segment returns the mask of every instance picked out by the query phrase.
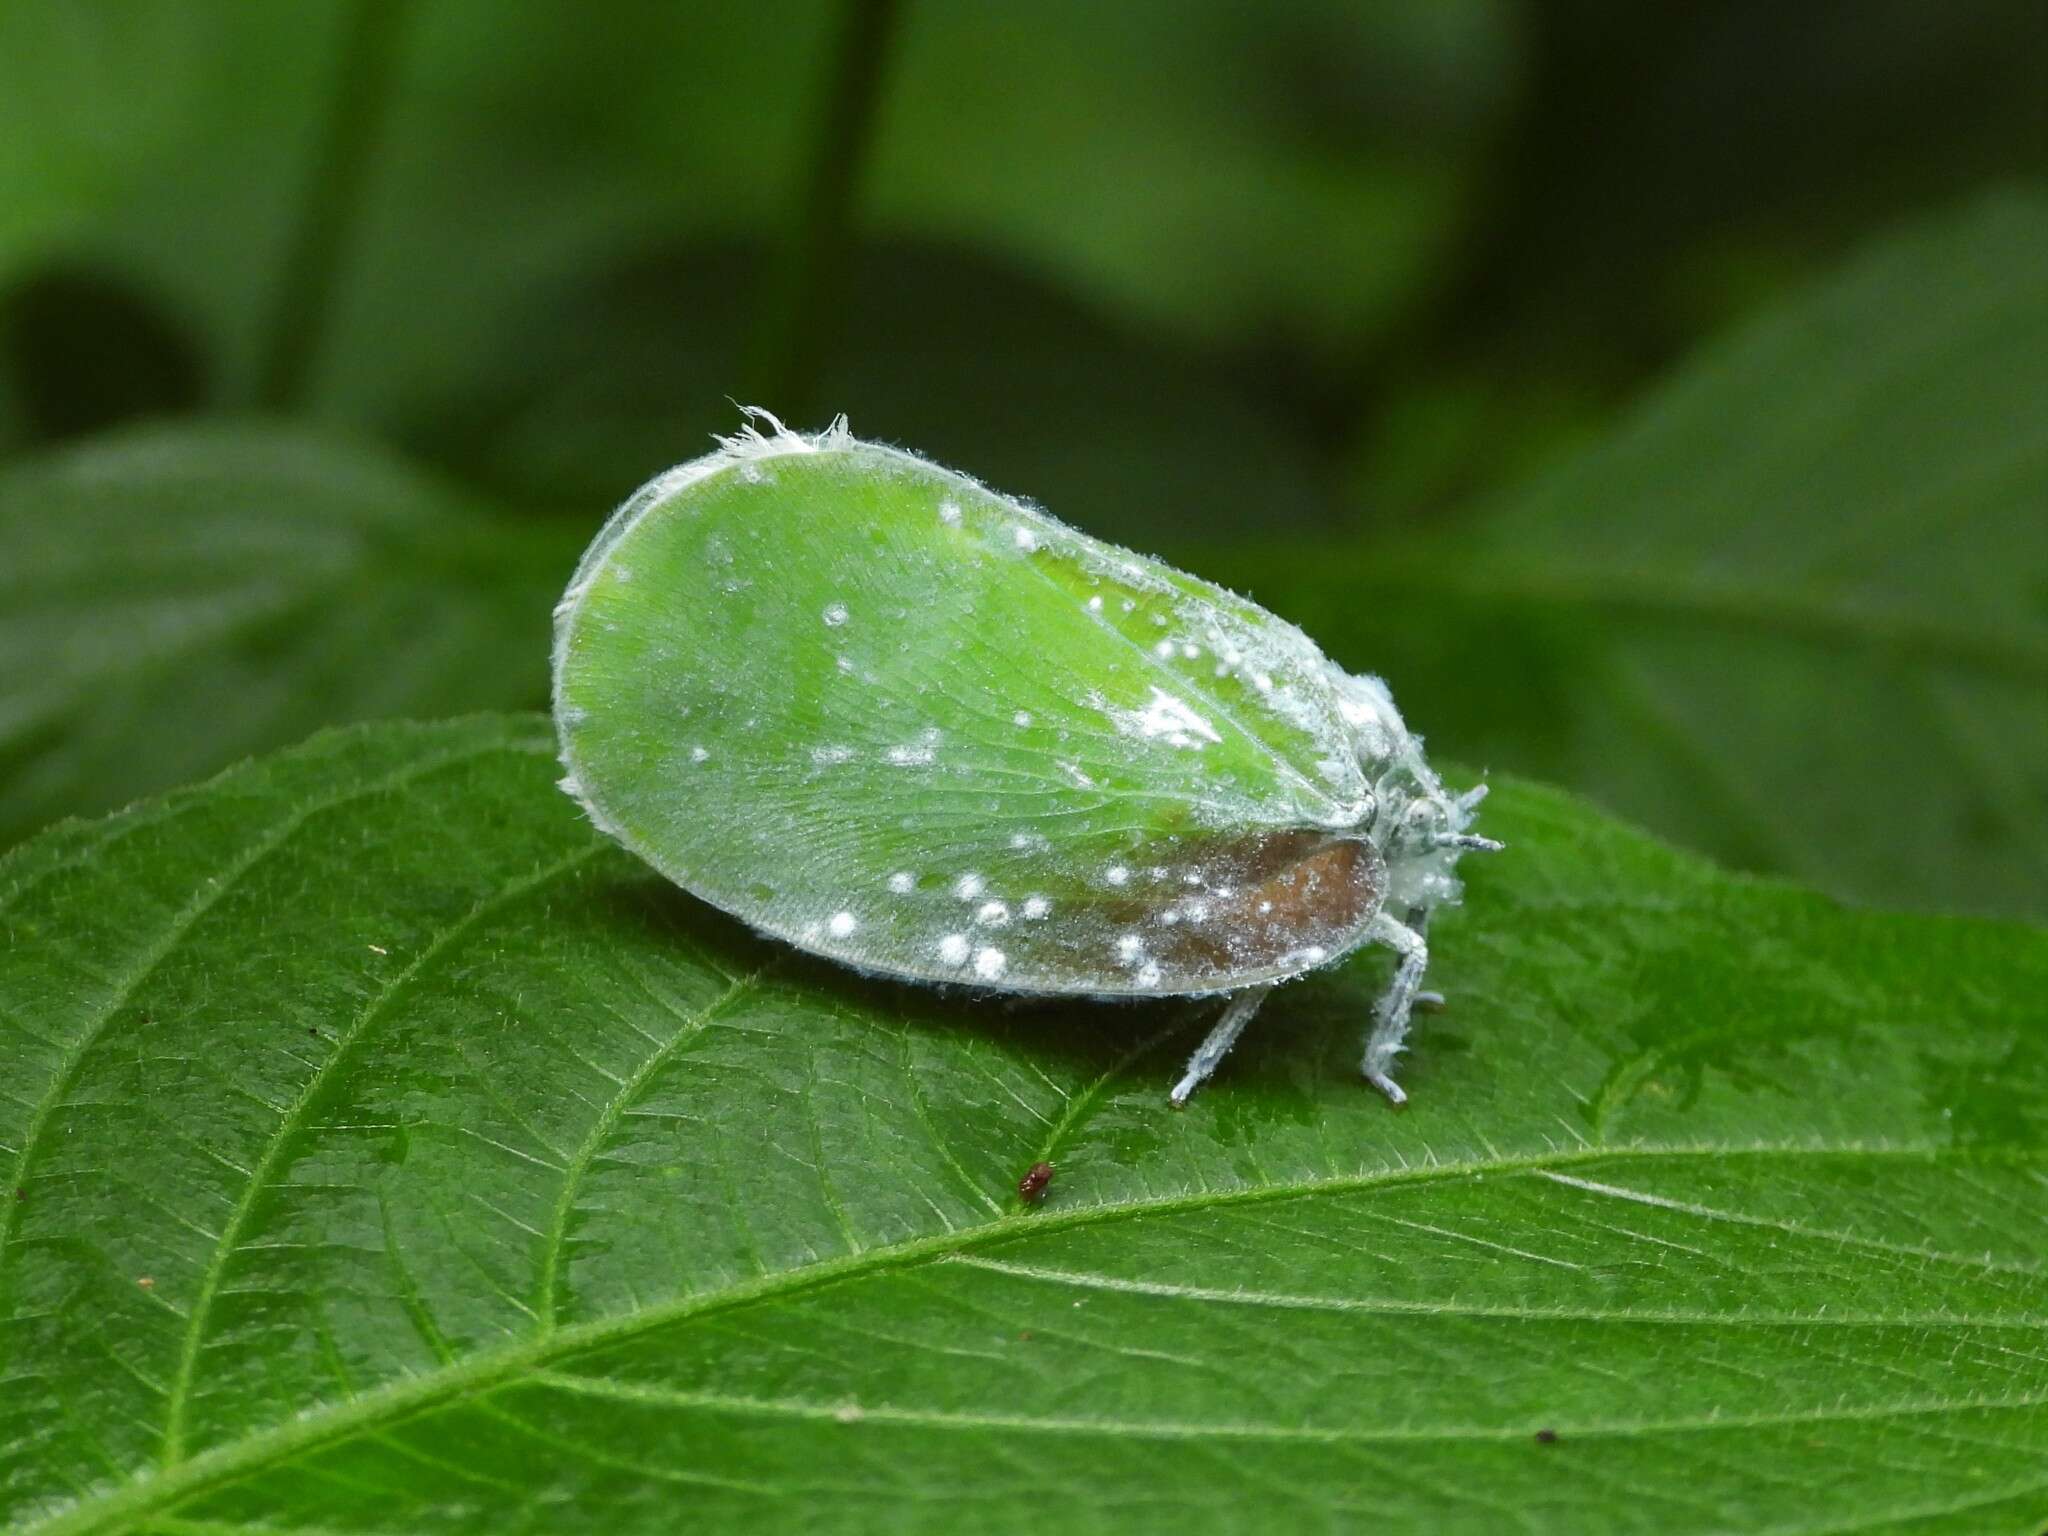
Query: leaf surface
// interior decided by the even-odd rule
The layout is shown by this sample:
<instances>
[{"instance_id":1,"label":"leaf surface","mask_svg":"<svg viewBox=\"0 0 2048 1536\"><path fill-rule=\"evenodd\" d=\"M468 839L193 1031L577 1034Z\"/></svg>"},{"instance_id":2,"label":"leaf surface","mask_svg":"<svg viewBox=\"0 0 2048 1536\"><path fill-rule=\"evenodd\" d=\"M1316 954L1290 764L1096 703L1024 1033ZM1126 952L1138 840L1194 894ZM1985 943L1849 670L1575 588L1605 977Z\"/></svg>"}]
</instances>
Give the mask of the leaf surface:
<instances>
[{"instance_id":1,"label":"leaf surface","mask_svg":"<svg viewBox=\"0 0 2048 1536\"><path fill-rule=\"evenodd\" d=\"M1468 903L1432 933L1449 1011L1425 1021L1405 1070L1412 1106L1395 1113L1354 1078L1359 1029L1384 969L1367 956L1280 993L1216 1080L1180 1115L1162 1101L1203 1007L1003 1006L869 982L752 938L600 841L557 791L546 723L524 718L350 729L106 820L50 830L0 866L0 1304L0 1523L17 1532L506 1532L574 1529L1201 1530L1351 1526L1450 1532L2034 1533L2048 1509L2047 938L2016 925L1861 914L1793 889L1719 874L1544 790L1508 784L1488 811L1511 851L1472 870ZM1044 1205L1022 1208L1014 1183L1038 1159L1058 1167Z\"/></svg>"},{"instance_id":2,"label":"leaf surface","mask_svg":"<svg viewBox=\"0 0 2048 1536\"><path fill-rule=\"evenodd\" d=\"M2048 197L2007 194L1879 245L1835 277L1693 362L1606 442L1460 529L1411 542L1369 539L1345 555L1295 548L1218 563L1216 573L1297 621L1348 666L1384 673L1409 720L1454 756L1564 783L1715 856L1883 905L2048 913L2048 410Z\"/></svg>"},{"instance_id":3,"label":"leaf surface","mask_svg":"<svg viewBox=\"0 0 2048 1536\"><path fill-rule=\"evenodd\" d=\"M485 518L465 498L374 451L314 434L256 424L131 430L29 461L0 475L0 796L0 844L64 813L95 812L297 739L321 725L371 717L538 703L546 691L541 635L582 530Z\"/></svg>"}]
</instances>

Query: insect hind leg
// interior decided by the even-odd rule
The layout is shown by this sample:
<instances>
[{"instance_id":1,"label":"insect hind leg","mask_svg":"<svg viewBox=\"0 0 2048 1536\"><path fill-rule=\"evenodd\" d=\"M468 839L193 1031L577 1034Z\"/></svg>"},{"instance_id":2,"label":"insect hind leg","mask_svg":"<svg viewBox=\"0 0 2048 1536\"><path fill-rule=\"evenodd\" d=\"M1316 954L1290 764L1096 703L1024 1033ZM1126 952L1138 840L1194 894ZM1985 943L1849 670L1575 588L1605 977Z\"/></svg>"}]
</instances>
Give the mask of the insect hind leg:
<instances>
[{"instance_id":1,"label":"insect hind leg","mask_svg":"<svg viewBox=\"0 0 2048 1536\"><path fill-rule=\"evenodd\" d=\"M1400 959L1394 976L1375 1008L1375 1024L1367 1040L1361 1070L1367 1080L1397 1106L1406 1102L1406 1094L1391 1076L1393 1060L1402 1051L1414 1006L1421 998L1420 984L1428 964L1428 951L1420 920L1412 927L1381 911L1368 930L1369 938L1393 948Z\"/></svg>"},{"instance_id":2,"label":"insect hind leg","mask_svg":"<svg viewBox=\"0 0 2048 1536\"><path fill-rule=\"evenodd\" d=\"M1196 1088L1212 1074L1273 989L1268 985L1248 988L1232 997L1215 1024L1191 1057L1184 1075L1171 1090L1169 1097L1171 1105L1176 1108L1184 1107Z\"/></svg>"}]
</instances>

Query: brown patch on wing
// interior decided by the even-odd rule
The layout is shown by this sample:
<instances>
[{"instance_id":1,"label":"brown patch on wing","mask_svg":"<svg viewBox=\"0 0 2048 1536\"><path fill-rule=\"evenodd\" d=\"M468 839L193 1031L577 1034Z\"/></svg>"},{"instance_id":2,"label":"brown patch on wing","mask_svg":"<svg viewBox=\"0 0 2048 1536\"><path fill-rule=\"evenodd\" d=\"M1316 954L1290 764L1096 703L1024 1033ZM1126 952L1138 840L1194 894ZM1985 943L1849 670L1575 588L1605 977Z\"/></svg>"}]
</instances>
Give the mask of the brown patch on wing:
<instances>
[{"instance_id":1,"label":"brown patch on wing","mask_svg":"<svg viewBox=\"0 0 2048 1536\"><path fill-rule=\"evenodd\" d=\"M1152 947L1169 979L1219 986L1234 985L1233 978L1294 963L1302 951L1319 948L1333 955L1349 947L1382 905L1385 866L1370 841L1318 832L1271 834L1252 845L1235 848L1221 861L1232 871L1228 895L1206 892L1204 919L1163 928L1154 923Z\"/></svg>"},{"instance_id":2,"label":"brown patch on wing","mask_svg":"<svg viewBox=\"0 0 2048 1536\"><path fill-rule=\"evenodd\" d=\"M1347 932L1370 919L1380 902L1379 858L1369 843L1353 840L1329 842L1277 871L1238 903L1239 910L1255 915L1263 905L1271 904L1264 920L1292 935L1331 929Z\"/></svg>"}]
</instances>

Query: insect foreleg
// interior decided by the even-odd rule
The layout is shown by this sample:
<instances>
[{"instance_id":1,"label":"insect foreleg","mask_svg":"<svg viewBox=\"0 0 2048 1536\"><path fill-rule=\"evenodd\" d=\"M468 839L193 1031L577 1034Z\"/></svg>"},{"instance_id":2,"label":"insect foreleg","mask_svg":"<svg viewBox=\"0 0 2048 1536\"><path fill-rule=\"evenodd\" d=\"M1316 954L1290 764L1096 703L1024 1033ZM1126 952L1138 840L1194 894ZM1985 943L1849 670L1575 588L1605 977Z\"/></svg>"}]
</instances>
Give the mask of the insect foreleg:
<instances>
[{"instance_id":1,"label":"insect foreleg","mask_svg":"<svg viewBox=\"0 0 2048 1536\"><path fill-rule=\"evenodd\" d=\"M1363 1076L1397 1105L1406 1102L1406 1094L1390 1077L1393 1060L1402 1050L1411 1015L1428 962L1428 947L1422 932L1381 911L1368 928L1368 938L1393 948L1400 959L1395 975L1376 1006L1374 1026L1367 1042L1362 1065Z\"/></svg>"}]
</instances>

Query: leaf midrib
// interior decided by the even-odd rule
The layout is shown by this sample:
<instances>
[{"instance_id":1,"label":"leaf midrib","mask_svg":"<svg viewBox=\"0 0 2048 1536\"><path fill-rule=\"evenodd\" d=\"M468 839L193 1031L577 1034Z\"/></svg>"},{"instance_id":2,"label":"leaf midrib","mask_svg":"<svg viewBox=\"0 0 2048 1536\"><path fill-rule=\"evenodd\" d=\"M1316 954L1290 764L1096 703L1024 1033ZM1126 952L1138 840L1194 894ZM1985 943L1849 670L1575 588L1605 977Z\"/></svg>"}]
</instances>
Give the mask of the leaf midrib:
<instances>
[{"instance_id":1,"label":"leaf midrib","mask_svg":"<svg viewBox=\"0 0 2048 1536\"><path fill-rule=\"evenodd\" d=\"M816 1402L798 1398L766 1398L669 1388L641 1382L618 1382L557 1372L540 1372L535 1378L541 1385L590 1397L770 1418L847 1422L873 1421L926 1428L1087 1435L1116 1439L1219 1440L1256 1443L1309 1444L1525 1442L1532 1431L1523 1425L1393 1425L1375 1428L1162 1420L1124 1420ZM1843 1422L1870 1422L1955 1412L1962 1408L2008 1412L2048 1406L2048 1392L1971 1400L1920 1398L1859 1406L1839 1405L1800 1410L1574 1423L1572 1440L1707 1432Z\"/></svg>"},{"instance_id":2,"label":"leaf midrib","mask_svg":"<svg viewBox=\"0 0 2048 1536\"><path fill-rule=\"evenodd\" d=\"M1023 1211L975 1228L939 1233L860 1251L663 1302L635 1312L566 1325L474 1356L441 1370L402 1377L346 1401L314 1409L232 1442L225 1443L20 1529L16 1536L74 1536L142 1517L240 1477L374 1428L388 1428L470 1392L488 1392L568 1357L685 1321L960 1254L1025 1233L1051 1233L1177 1213L1634 1159L1786 1157L1953 1160L1957 1149L1932 1143L1828 1143L1587 1146L1461 1162L1414 1165L1338 1177L1105 1203L1064 1212ZM2036 1161L2020 1152L1998 1157L1975 1151L1970 1161ZM1959 1400L1945 1406L1953 1412L1973 1405Z\"/></svg>"}]
</instances>

